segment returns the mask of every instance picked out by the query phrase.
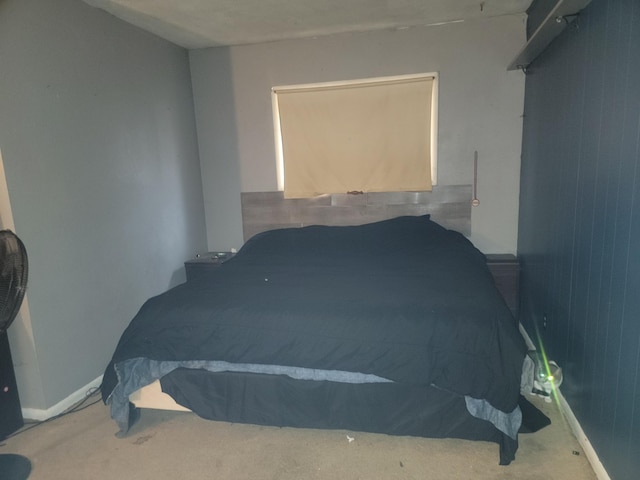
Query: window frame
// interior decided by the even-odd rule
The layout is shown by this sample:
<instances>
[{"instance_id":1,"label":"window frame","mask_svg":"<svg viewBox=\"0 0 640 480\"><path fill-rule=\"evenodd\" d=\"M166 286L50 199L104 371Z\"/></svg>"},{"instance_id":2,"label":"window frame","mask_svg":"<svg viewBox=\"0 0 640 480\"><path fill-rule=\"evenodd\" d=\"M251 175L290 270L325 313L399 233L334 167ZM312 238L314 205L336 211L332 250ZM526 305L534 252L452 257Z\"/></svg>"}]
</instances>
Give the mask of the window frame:
<instances>
[{"instance_id":1,"label":"window frame","mask_svg":"<svg viewBox=\"0 0 640 480\"><path fill-rule=\"evenodd\" d=\"M389 76L337 81L302 84L275 86L271 89L272 108L276 164L277 184L277 191L284 191L284 158L278 102L278 93L290 90L312 89L341 86L352 86L365 85L371 83L397 82L399 80L406 80L426 78L432 78L431 113L431 125L430 153L431 181L433 186L437 185L438 159L437 154L438 148L438 132L439 76L437 72Z\"/></svg>"}]
</instances>

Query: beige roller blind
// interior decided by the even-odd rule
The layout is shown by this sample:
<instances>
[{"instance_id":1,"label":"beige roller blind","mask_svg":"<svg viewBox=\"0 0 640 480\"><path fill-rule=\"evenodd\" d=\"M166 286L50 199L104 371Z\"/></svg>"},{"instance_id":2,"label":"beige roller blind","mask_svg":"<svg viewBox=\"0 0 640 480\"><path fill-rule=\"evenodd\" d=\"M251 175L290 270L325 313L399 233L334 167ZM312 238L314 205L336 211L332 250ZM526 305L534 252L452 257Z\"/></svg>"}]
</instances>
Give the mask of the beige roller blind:
<instances>
[{"instance_id":1,"label":"beige roller blind","mask_svg":"<svg viewBox=\"0 0 640 480\"><path fill-rule=\"evenodd\" d=\"M351 191L418 191L431 190L430 146L431 142L431 110L433 83L433 77L414 77L353 84L276 90L284 164L284 198L299 198L328 193L343 193Z\"/></svg>"}]
</instances>

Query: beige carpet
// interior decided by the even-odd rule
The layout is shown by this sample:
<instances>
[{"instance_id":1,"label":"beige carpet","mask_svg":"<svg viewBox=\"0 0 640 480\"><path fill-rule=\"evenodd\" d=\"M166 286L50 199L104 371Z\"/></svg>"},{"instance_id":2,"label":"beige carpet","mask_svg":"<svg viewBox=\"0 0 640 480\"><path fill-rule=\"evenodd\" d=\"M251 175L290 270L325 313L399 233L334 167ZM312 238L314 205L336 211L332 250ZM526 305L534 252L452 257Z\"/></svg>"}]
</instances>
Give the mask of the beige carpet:
<instances>
[{"instance_id":1,"label":"beige carpet","mask_svg":"<svg viewBox=\"0 0 640 480\"><path fill-rule=\"evenodd\" d=\"M494 443L389 436L348 431L313 430L266 427L206 421L192 414L146 410L126 438L115 438L116 424L109 418L107 408L100 403L81 411L44 424L2 442L0 453L18 453L26 456L34 463L30 480L197 479L241 480L338 479L342 480L411 479L449 479L588 480L596 478L581 448L555 405L534 401L552 420L552 425L536 433L520 435L520 447L515 461L509 466L498 466L498 446Z\"/></svg>"}]
</instances>

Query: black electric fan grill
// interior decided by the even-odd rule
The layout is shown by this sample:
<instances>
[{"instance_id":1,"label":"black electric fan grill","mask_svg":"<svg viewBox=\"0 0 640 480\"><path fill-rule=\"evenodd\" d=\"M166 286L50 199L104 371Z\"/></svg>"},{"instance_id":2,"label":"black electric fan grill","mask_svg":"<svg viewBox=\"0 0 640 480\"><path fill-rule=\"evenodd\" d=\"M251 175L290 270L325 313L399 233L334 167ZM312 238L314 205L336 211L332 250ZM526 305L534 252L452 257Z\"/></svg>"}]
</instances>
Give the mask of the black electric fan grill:
<instances>
[{"instance_id":1,"label":"black electric fan grill","mask_svg":"<svg viewBox=\"0 0 640 480\"><path fill-rule=\"evenodd\" d=\"M10 230L0 230L0 336L6 335L7 330L16 317L20 308L25 294L28 277L28 260L25 246L19 238ZM22 480L28 478L31 470L31 465L28 459L19 455L7 454L0 454L0 476L9 480ZM0 365L8 369L13 369L12 365ZM3 390L7 389L3 385Z\"/></svg>"},{"instance_id":2,"label":"black electric fan grill","mask_svg":"<svg viewBox=\"0 0 640 480\"><path fill-rule=\"evenodd\" d=\"M28 261L25 247L21 240L10 230L2 230L0 233L0 333L5 333L17 315L25 294L28 277Z\"/></svg>"}]
</instances>

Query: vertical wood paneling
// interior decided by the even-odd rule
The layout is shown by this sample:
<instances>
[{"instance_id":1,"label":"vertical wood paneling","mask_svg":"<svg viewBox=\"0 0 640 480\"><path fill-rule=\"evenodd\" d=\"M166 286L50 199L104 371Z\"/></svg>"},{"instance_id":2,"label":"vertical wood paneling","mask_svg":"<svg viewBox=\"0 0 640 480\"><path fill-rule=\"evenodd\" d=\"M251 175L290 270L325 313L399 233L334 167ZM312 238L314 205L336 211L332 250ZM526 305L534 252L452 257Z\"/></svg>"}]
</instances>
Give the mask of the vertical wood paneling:
<instances>
[{"instance_id":1,"label":"vertical wood paneling","mask_svg":"<svg viewBox=\"0 0 640 480\"><path fill-rule=\"evenodd\" d=\"M565 377L562 389L605 467L614 479L635 479L640 468L640 262L640 59L640 3L636 0L594 0L580 16L577 29L569 27L533 65L527 77L521 179L520 219L518 252L522 261L521 320L534 339L538 334L549 355L563 366Z\"/></svg>"},{"instance_id":2,"label":"vertical wood paneling","mask_svg":"<svg viewBox=\"0 0 640 480\"><path fill-rule=\"evenodd\" d=\"M630 339L640 339L640 257L638 252L640 245L640 167L638 160L640 156L640 89L638 85L638 47L640 43L640 6L637 2L630 0L631 8L622 12L621 32L628 39L625 52L626 62L622 87L624 102L622 109L623 124L621 129L619 187L618 201L619 231L617 238L615 264L622 271L614 289L622 291L622 304L620 311L622 319L619 341L621 346L618 357L619 366L614 395L615 401L612 425L612 450L616 456L637 456L640 443L640 345ZM637 474L638 460L635 465L627 464L627 475Z\"/></svg>"}]
</instances>

